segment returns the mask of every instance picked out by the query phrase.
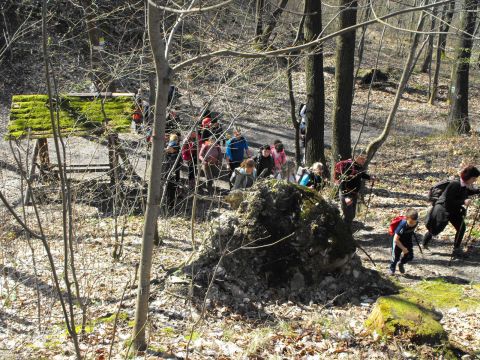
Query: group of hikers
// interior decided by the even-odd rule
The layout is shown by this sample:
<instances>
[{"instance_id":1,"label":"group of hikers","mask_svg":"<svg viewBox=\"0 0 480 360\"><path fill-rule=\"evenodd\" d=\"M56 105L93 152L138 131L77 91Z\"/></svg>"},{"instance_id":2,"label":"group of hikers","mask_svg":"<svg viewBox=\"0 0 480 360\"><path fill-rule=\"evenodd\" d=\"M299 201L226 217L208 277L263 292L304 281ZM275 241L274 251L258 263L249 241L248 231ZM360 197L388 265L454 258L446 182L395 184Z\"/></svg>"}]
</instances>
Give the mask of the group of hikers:
<instances>
[{"instance_id":1,"label":"group of hikers","mask_svg":"<svg viewBox=\"0 0 480 360\"><path fill-rule=\"evenodd\" d=\"M432 238L442 232L449 223L454 227L456 231L454 239L454 243L452 257L465 257L466 253L462 249L462 241L464 237L466 229L465 219L468 208L471 202L470 196L480 194L480 189L475 187L474 184L480 175L479 169L472 165L466 165L459 172L457 178L450 179L439 182L430 189L429 198L432 204L427 215L425 225L427 230L423 237L422 248L427 249L430 247ZM413 259L413 240L417 241L419 248L420 245L416 236L415 231L418 224L418 212L413 209L407 209L404 216L400 216L392 220L390 227L390 234L393 235L392 254L392 259L389 270L392 275L396 272L397 264L400 272L405 274L405 265Z\"/></svg>"},{"instance_id":2,"label":"group of hikers","mask_svg":"<svg viewBox=\"0 0 480 360\"><path fill-rule=\"evenodd\" d=\"M168 175L166 185L167 206L172 207L175 201L177 188L180 180L181 158L188 169L188 187L192 189L196 186L196 181L200 168L206 180L206 187L209 195L214 195L214 180L219 178L224 163L228 169L228 179L230 190L241 190L251 187L257 179L270 177L295 183L319 191L329 183L329 179L325 176L324 165L317 161L307 168L300 166L297 171L295 162L287 157L283 143L279 140L261 146L256 154L252 153L247 141L239 128L234 128L231 136L224 131L220 123L218 114L206 109L202 114L198 128L189 132L185 141L181 142L181 132L168 127L168 141L165 150L164 172ZM427 231L423 237L422 247L428 250L433 237L441 233L450 222L456 230L452 256L459 257L465 256L461 246L466 228L465 221L466 211L471 201L468 196L479 194L480 190L473 185L480 175L480 171L474 165L467 165L460 170L456 179L445 180L435 185L430 191L429 199L432 203L425 224ZM345 224L351 230L356 215L357 203L365 180L372 181L372 188L376 177L367 173L364 168L366 156L361 153L351 159L340 161L335 165L333 179L338 189L338 197ZM392 260L389 268L391 275L395 274L397 267L401 274L405 272L405 265L414 258L413 243L414 238L420 247L415 231L417 227L419 216L415 209L407 209L404 215L398 216L391 221L389 232L392 237Z\"/></svg>"}]
</instances>

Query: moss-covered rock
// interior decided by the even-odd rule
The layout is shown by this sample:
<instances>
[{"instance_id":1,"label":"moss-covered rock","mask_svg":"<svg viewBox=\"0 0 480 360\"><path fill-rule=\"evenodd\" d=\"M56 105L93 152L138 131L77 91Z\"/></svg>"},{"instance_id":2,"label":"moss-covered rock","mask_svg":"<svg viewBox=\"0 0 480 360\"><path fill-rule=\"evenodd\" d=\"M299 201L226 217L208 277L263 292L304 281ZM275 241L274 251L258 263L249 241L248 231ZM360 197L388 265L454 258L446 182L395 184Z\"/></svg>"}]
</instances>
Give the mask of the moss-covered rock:
<instances>
[{"instance_id":1,"label":"moss-covered rock","mask_svg":"<svg viewBox=\"0 0 480 360\"><path fill-rule=\"evenodd\" d=\"M441 315L430 309L409 300L401 296L394 295L394 296L379 297L369 317L366 322L366 326L372 331L376 331L379 335L390 336L399 336L408 338L417 343L438 343L446 339L446 333L439 321L441 319Z\"/></svg>"},{"instance_id":2,"label":"moss-covered rock","mask_svg":"<svg viewBox=\"0 0 480 360\"><path fill-rule=\"evenodd\" d=\"M476 285L452 283L443 278L422 281L412 286L402 288L397 296L379 297L365 325L372 331L376 330L378 334L387 336L400 334L409 338L416 342L437 343L446 339L445 332L439 322L441 315L438 311L456 308L461 311L474 311L480 308L480 288Z\"/></svg>"},{"instance_id":3,"label":"moss-covered rock","mask_svg":"<svg viewBox=\"0 0 480 360\"><path fill-rule=\"evenodd\" d=\"M53 137L48 98L48 95L14 95L12 99L12 103L7 138L20 138L29 135L33 137ZM60 96L59 104L59 122L61 132L65 135L76 135L89 134L95 129L105 126L101 98L73 96ZM105 97L103 106L108 123L108 130L118 132L130 131L131 115L134 104L133 97L128 96Z\"/></svg>"}]
</instances>

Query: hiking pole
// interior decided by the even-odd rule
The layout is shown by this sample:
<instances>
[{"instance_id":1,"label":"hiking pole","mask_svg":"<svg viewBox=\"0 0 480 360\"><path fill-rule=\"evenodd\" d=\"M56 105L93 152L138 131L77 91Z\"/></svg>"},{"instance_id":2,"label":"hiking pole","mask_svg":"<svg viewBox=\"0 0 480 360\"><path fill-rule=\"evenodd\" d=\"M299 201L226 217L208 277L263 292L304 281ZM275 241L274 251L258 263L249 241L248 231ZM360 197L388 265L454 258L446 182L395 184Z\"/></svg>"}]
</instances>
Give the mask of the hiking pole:
<instances>
[{"instance_id":1,"label":"hiking pole","mask_svg":"<svg viewBox=\"0 0 480 360\"><path fill-rule=\"evenodd\" d=\"M480 206L477 205L476 214L475 214L473 222L470 229L465 243L464 246L468 251L468 244L471 238L471 234L473 229L475 226L477 221L480 214Z\"/></svg>"},{"instance_id":2,"label":"hiking pole","mask_svg":"<svg viewBox=\"0 0 480 360\"><path fill-rule=\"evenodd\" d=\"M414 231L413 235L415 239L416 242L421 254L423 255L423 252L417 237Z\"/></svg>"},{"instance_id":3,"label":"hiking pole","mask_svg":"<svg viewBox=\"0 0 480 360\"><path fill-rule=\"evenodd\" d=\"M372 195L375 182L375 179L373 179L371 185L371 187L368 200L367 201L365 213L363 221L364 223L366 220L366 218L368 214L370 203Z\"/></svg>"}]
</instances>

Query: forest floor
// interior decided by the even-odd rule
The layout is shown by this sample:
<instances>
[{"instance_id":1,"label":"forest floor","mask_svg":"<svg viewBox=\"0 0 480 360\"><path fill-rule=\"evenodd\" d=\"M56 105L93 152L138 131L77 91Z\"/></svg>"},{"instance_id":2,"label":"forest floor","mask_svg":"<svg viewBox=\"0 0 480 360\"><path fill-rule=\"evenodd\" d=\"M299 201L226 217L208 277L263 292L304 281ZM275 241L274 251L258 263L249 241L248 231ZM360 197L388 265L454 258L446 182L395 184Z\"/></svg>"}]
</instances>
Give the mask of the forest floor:
<instances>
[{"instance_id":1,"label":"forest floor","mask_svg":"<svg viewBox=\"0 0 480 360\"><path fill-rule=\"evenodd\" d=\"M321 302L304 302L285 296L281 300L268 294L251 294L233 290L222 303L211 303L201 298L192 299L189 278L180 272L170 273L192 256L191 223L187 215L181 215L160 219L159 229L163 244L154 250L150 304L149 347L144 358L186 358L187 350L191 359L372 359L443 358L447 346L418 345L400 336L394 340L366 332L365 322L377 297L383 294L377 290L366 291L360 298L326 298ZM366 200L370 206L358 212L355 236L358 242L372 258L376 265L361 251L357 251L366 272L373 270L398 287L413 287L429 279L441 279L450 283L470 284L480 282L480 223L470 232L477 205L468 210L467 235L471 235L469 257L449 264L454 232L450 226L433 243L431 249L422 254L415 248L415 260L407 266L407 273L389 276L387 270L390 257L391 238L387 234L389 220L409 207L419 210L423 219L428 208L427 191L435 182L455 174L462 161L479 163L479 138L476 132L471 136L446 138L441 134L448 109L445 99L446 79L441 85L440 102L433 107L426 104L427 75L414 72L409 88L402 101L390 138L377 154L369 170L380 178L371 192L367 183ZM112 213L93 206L79 194L74 205L76 263L82 299L86 306L86 333L81 338L81 348L87 359L106 359L111 351L114 359L125 358L129 348L134 312L142 227L142 216L130 214L113 217ZM49 266L41 244L35 239L28 240L3 205L0 209L0 251L2 274L0 281L0 359L55 359L74 358L72 343L67 334ZM245 91L241 84L249 84L247 79L236 79L238 87L223 85L198 86L178 84L185 94L178 111L186 119L193 119L205 98L215 97L213 108L225 114L224 125L239 124L254 148L279 137L289 150L293 149L293 132L289 124L289 108L284 75L270 79L266 75ZM477 308L465 310L453 304L442 310L442 322L452 344L461 350L451 357L474 358L480 354L480 321ZM58 202L58 189L50 185L50 202L42 203L40 216L61 277L63 273L62 209ZM364 145L374 136L380 133L394 95L394 85L373 90L367 124L360 143ZM19 203L21 179L7 141L0 144L0 180L9 200L17 203L16 211L23 213ZM72 138L67 152L70 159L83 163L106 161L106 149L101 143ZM122 139L132 145L132 162L138 164L138 174L144 174L148 157L140 136L131 133ZM363 119L368 89L357 86L353 111L353 142L357 138ZM1 98L2 135L8 121L9 97L12 93L44 92L30 83L29 87L7 87ZM477 131L480 108L478 85L473 85L471 95L472 128ZM196 247L208 240L209 220L196 222L194 231ZM333 74L326 71L327 115L333 98ZM295 79L299 101L304 97L302 73L296 72ZM201 218L206 219L220 212L213 203ZM113 261L112 252L121 242L123 251L119 260ZM33 208L25 207L25 216L33 227ZM326 286L336 287L336 274L326 278ZM227 183L219 181L217 185L224 189ZM332 125L327 118L326 134ZM424 231L422 224L418 230L419 238ZM326 64L332 66L332 57L326 59ZM252 69L259 62L249 61Z\"/></svg>"}]
</instances>

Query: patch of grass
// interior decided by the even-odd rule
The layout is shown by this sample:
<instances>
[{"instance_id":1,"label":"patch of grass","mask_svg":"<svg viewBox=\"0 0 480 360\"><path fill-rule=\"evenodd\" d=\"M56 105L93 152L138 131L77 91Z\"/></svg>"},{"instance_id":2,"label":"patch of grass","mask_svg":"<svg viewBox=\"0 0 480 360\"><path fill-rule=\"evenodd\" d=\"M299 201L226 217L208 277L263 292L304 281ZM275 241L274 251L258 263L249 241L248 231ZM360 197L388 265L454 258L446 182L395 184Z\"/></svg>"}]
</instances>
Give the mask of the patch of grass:
<instances>
[{"instance_id":1,"label":"patch of grass","mask_svg":"<svg viewBox=\"0 0 480 360\"><path fill-rule=\"evenodd\" d=\"M433 280L426 280L412 287L404 288L401 293L405 297L413 301L423 304L430 304L437 309L446 309L456 307L463 311L472 310L480 308L480 288L476 285L471 286L473 294L466 291L467 290L465 285L453 284L441 279L437 279Z\"/></svg>"},{"instance_id":2,"label":"patch of grass","mask_svg":"<svg viewBox=\"0 0 480 360\"><path fill-rule=\"evenodd\" d=\"M167 327L160 329L160 332L166 336L168 337L172 337L176 336L176 332L174 328L170 327Z\"/></svg>"},{"instance_id":3,"label":"patch of grass","mask_svg":"<svg viewBox=\"0 0 480 360\"><path fill-rule=\"evenodd\" d=\"M256 354L260 350L264 348L270 340L271 336L275 334L275 330L269 327L255 329L250 333L249 338L249 343L245 351L246 355L250 356Z\"/></svg>"},{"instance_id":4,"label":"patch of grass","mask_svg":"<svg viewBox=\"0 0 480 360\"><path fill-rule=\"evenodd\" d=\"M86 323L85 328L85 334L89 334L93 333L94 330L96 325L101 324L105 324L112 323L115 321L116 313L103 317L98 318ZM125 312L120 312L118 315L118 320L116 321L127 321L129 317L127 313ZM81 324L80 325L76 325L75 328L77 334L81 333L82 329ZM69 330L65 329L65 335L68 336L68 331Z\"/></svg>"},{"instance_id":5,"label":"patch of grass","mask_svg":"<svg viewBox=\"0 0 480 360\"><path fill-rule=\"evenodd\" d=\"M185 340L188 341L194 341L200 338L200 334L198 332L192 331L194 332L190 332L184 336Z\"/></svg>"}]
</instances>

